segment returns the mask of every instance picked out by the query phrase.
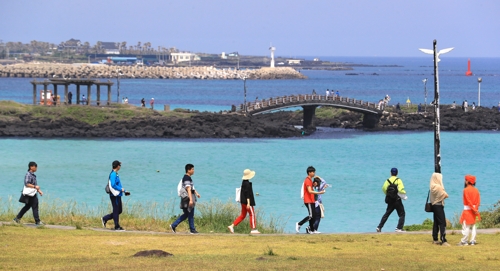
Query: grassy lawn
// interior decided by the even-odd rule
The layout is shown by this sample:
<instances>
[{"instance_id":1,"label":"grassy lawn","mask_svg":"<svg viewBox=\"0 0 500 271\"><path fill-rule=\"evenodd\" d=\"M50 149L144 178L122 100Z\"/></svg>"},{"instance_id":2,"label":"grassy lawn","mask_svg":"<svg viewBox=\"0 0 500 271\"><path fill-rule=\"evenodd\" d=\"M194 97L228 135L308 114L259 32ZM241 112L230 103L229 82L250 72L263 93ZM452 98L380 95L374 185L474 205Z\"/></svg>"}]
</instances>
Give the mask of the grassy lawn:
<instances>
[{"instance_id":1,"label":"grassy lawn","mask_svg":"<svg viewBox=\"0 0 500 271\"><path fill-rule=\"evenodd\" d=\"M177 110L167 112L156 110L154 111L148 108L137 107L132 105L118 104L113 104L109 106L84 106L80 105L64 106L55 106L30 105L22 104L10 101L0 101L0 118L15 118L21 114L30 114L34 117L45 117L54 120L61 118L69 118L81 121L91 125L96 125L103 122L111 120L129 120L136 117L140 118L157 117L171 117L186 118L192 116L194 113L188 113Z\"/></svg>"},{"instance_id":2,"label":"grassy lawn","mask_svg":"<svg viewBox=\"0 0 500 271\"><path fill-rule=\"evenodd\" d=\"M189 269L204 270L498 270L500 266L500 256L498 252L500 234L477 235L478 245L463 247L444 247L431 244L432 238L427 234L360 234L308 235L304 234L251 236L244 234L210 234L190 235L169 233L165 234L84 230L65 230L12 225L2 225L0 229L0 270L185 270ZM137 251L157 249L174 254L174 257L132 257ZM460 235L448 233L449 243L454 244L459 242Z\"/></svg>"}]
</instances>

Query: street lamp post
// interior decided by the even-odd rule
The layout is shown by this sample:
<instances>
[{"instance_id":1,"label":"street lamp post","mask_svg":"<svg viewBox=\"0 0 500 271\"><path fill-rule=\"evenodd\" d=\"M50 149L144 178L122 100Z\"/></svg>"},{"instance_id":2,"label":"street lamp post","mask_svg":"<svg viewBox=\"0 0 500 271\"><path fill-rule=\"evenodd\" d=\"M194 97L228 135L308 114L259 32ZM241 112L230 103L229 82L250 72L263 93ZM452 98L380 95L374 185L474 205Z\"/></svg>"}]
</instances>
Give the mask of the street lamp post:
<instances>
[{"instance_id":1,"label":"street lamp post","mask_svg":"<svg viewBox=\"0 0 500 271\"><path fill-rule=\"evenodd\" d=\"M427 102L426 103L427 96L427 92L426 85L427 79L426 77L423 81L424 85L424 112L426 112L426 108Z\"/></svg>"},{"instance_id":2,"label":"street lamp post","mask_svg":"<svg viewBox=\"0 0 500 271\"><path fill-rule=\"evenodd\" d=\"M455 48L449 48L437 51L437 42L435 39L433 42L433 50L427 49L418 49L427 54L433 54L434 58L434 102L433 100L435 118L434 123L434 145L435 167L435 173L441 173L441 165L440 142L440 122L439 99L439 82L438 69L439 55L447 53Z\"/></svg>"},{"instance_id":3,"label":"street lamp post","mask_svg":"<svg viewBox=\"0 0 500 271\"><path fill-rule=\"evenodd\" d=\"M482 81L482 78L480 77L477 79L478 83L478 108L480 105L480 85Z\"/></svg>"}]
</instances>

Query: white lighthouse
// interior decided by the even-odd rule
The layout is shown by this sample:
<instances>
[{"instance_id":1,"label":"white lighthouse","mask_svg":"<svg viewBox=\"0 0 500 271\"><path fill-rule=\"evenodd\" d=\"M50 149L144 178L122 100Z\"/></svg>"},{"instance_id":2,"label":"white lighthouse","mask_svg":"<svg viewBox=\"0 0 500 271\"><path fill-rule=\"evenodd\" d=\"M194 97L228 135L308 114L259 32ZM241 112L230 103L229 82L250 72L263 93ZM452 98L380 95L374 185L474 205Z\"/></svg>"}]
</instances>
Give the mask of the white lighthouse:
<instances>
[{"instance_id":1,"label":"white lighthouse","mask_svg":"<svg viewBox=\"0 0 500 271\"><path fill-rule=\"evenodd\" d=\"M274 56L274 51L277 49L271 45L271 47L269 49L271 53L271 58L270 67L273 68L275 67Z\"/></svg>"}]
</instances>

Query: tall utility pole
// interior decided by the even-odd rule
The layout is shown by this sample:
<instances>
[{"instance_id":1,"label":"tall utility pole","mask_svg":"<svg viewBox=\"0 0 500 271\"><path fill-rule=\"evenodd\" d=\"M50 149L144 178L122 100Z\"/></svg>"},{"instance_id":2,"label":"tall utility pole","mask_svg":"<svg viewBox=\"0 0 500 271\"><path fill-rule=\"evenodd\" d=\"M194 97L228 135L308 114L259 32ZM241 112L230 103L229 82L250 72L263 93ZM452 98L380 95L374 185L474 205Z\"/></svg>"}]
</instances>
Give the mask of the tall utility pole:
<instances>
[{"instance_id":1,"label":"tall utility pole","mask_svg":"<svg viewBox=\"0 0 500 271\"><path fill-rule=\"evenodd\" d=\"M244 112L245 116L247 113L247 109L246 96L247 96L246 93L247 95L246 86L246 80L247 78L245 77L243 78L244 82Z\"/></svg>"},{"instance_id":2,"label":"tall utility pole","mask_svg":"<svg viewBox=\"0 0 500 271\"><path fill-rule=\"evenodd\" d=\"M437 42L435 39L433 42L433 50L425 49L418 49L427 54L433 54L434 58L434 102L433 100L435 118L434 123L434 145L435 167L435 173L441 173L441 164L440 141L440 121L439 98L439 82L438 69L439 55L444 54L450 52L454 48L449 48L437 51Z\"/></svg>"}]
</instances>

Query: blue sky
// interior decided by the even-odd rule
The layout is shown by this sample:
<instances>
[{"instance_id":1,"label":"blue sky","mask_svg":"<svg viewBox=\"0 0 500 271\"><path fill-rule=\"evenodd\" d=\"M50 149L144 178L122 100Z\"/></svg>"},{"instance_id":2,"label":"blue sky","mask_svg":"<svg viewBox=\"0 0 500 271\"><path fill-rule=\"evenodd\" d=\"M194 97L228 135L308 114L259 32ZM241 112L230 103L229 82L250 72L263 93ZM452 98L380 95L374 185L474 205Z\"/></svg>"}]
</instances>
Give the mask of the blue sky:
<instances>
[{"instance_id":1,"label":"blue sky","mask_svg":"<svg viewBox=\"0 0 500 271\"><path fill-rule=\"evenodd\" d=\"M236 51L244 55L268 55L270 42L277 48L276 54L280 56L417 56L426 57L417 48L432 48L432 39L437 39L439 48L456 47L449 57L500 57L500 0L335 0L184 0L180 1L164 0L86 0L82 1L64 0L1 0L0 5L0 40L28 42L35 40L57 43L73 38L94 44L98 41L127 41L128 45L135 45L139 42L151 42L153 47L162 46L195 52L219 53Z\"/></svg>"}]
</instances>

